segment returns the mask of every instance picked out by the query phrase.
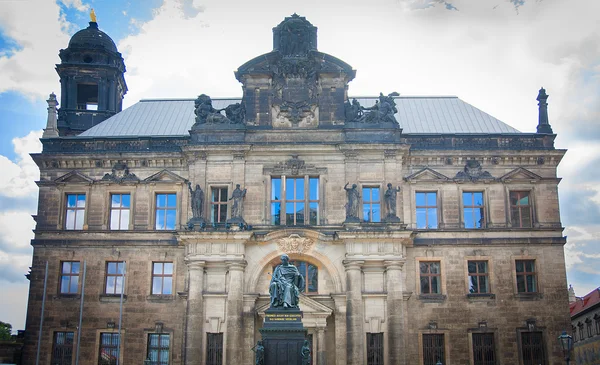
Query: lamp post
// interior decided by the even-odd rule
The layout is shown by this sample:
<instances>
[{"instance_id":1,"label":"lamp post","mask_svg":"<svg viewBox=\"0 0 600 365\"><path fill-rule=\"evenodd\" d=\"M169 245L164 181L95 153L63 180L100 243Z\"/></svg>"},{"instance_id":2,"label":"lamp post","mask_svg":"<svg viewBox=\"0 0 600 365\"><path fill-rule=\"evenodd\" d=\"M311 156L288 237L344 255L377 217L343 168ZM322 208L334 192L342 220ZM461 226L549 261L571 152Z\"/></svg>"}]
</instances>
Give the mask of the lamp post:
<instances>
[{"instance_id":1,"label":"lamp post","mask_svg":"<svg viewBox=\"0 0 600 365\"><path fill-rule=\"evenodd\" d=\"M438 359L437 363L435 364L438 365L443 365L441 361L441 360Z\"/></svg>"},{"instance_id":2,"label":"lamp post","mask_svg":"<svg viewBox=\"0 0 600 365\"><path fill-rule=\"evenodd\" d=\"M558 338L560 344L562 348L564 357L565 360L567 365L569 365L570 361L570 354L572 350L573 346L573 338L564 331L563 331L561 335Z\"/></svg>"}]
</instances>

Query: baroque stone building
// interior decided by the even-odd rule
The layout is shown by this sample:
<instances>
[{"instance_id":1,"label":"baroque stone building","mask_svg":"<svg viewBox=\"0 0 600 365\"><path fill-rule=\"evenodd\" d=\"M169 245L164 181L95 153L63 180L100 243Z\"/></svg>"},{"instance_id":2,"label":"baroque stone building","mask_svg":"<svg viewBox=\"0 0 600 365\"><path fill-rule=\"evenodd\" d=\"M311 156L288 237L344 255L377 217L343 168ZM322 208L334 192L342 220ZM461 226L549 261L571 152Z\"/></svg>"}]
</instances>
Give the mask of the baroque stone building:
<instances>
[{"instance_id":1,"label":"baroque stone building","mask_svg":"<svg viewBox=\"0 0 600 365\"><path fill-rule=\"evenodd\" d=\"M556 168L566 151L554 148L554 135L548 121L545 90L538 94L540 117L537 132L518 131L456 97L409 97L392 94L352 99L347 88L357 72L348 64L317 49L317 28L295 13L273 29L273 51L246 62L234 73L244 89L242 99L214 99L203 94L195 100L142 100L121 112L121 101L127 89L123 76L125 66L113 42L94 23L74 36L67 49L61 51L61 110L52 94L48 102L48 125L42 138L43 152L32 155L41 172L28 312L25 364L61 364L116 364L140 364L147 358L150 364L254 364L253 352L269 301L268 289L271 274L282 253L288 254L307 280L300 304L315 364L524 364L560 364L564 360L556 336L570 327L561 223L559 213Z\"/></svg>"},{"instance_id":2,"label":"baroque stone building","mask_svg":"<svg viewBox=\"0 0 600 365\"><path fill-rule=\"evenodd\" d=\"M576 365L592 365L600 361L600 288L597 288L583 297L576 297L573 288L569 287L570 305L570 310L574 348L571 358Z\"/></svg>"}]
</instances>

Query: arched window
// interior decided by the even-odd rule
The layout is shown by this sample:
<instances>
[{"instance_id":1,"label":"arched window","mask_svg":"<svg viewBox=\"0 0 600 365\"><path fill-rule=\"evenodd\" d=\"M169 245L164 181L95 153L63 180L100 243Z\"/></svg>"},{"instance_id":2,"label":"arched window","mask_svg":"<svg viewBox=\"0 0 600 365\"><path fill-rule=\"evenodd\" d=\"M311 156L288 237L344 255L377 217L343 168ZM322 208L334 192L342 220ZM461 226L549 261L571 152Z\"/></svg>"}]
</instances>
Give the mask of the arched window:
<instances>
[{"instance_id":1,"label":"arched window","mask_svg":"<svg viewBox=\"0 0 600 365\"><path fill-rule=\"evenodd\" d=\"M290 260L289 263L297 267L300 273L305 279L305 287L303 292L306 294L314 294L318 293L318 269L316 265L311 264L307 262L296 260ZM273 267L274 270L277 265Z\"/></svg>"}]
</instances>

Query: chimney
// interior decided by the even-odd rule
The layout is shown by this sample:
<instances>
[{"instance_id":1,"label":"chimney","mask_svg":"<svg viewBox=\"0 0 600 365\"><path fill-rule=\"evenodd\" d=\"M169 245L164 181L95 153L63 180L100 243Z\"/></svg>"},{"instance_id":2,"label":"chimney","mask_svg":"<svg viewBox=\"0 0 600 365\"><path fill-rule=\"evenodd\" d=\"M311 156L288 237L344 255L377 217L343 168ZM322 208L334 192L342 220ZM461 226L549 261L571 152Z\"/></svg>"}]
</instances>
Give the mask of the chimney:
<instances>
[{"instance_id":1,"label":"chimney","mask_svg":"<svg viewBox=\"0 0 600 365\"><path fill-rule=\"evenodd\" d=\"M537 129L537 133L544 134L553 134L553 132L548 119L547 103L548 95L546 94L546 90L542 87L539 91L537 98L539 107L539 119Z\"/></svg>"}]
</instances>

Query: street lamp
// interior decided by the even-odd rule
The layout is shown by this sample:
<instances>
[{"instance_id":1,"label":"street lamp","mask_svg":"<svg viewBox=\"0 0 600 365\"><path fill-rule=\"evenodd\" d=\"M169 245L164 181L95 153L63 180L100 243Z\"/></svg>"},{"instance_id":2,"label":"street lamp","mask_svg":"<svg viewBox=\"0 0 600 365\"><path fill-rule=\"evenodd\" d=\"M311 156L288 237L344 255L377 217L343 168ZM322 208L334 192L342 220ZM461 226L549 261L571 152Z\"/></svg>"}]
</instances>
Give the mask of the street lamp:
<instances>
[{"instance_id":1,"label":"street lamp","mask_svg":"<svg viewBox=\"0 0 600 365\"><path fill-rule=\"evenodd\" d=\"M564 331L563 331L561 335L558 338L560 344L562 348L564 357L565 360L567 365L569 365L570 361L570 354L573 347L573 338Z\"/></svg>"},{"instance_id":2,"label":"street lamp","mask_svg":"<svg viewBox=\"0 0 600 365\"><path fill-rule=\"evenodd\" d=\"M441 361L441 360L438 359L438 363L437 361L436 365L443 365Z\"/></svg>"}]
</instances>

